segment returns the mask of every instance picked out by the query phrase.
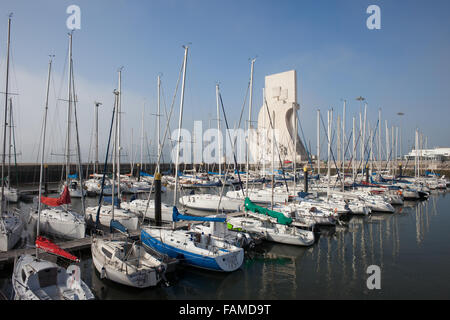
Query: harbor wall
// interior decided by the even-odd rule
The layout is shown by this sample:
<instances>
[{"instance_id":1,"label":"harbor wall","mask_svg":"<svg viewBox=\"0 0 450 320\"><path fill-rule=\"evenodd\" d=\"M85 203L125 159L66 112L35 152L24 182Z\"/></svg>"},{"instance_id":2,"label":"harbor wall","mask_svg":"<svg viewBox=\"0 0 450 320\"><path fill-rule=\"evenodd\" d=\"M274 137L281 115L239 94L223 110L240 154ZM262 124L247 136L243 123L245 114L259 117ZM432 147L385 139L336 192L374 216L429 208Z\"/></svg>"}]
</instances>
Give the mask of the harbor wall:
<instances>
[{"instance_id":1,"label":"harbor wall","mask_svg":"<svg viewBox=\"0 0 450 320\"><path fill-rule=\"evenodd\" d=\"M9 168L11 185L16 186L26 184L36 184L39 182L40 168L40 164L29 164L23 163L21 164L13 165ZM44 165L44 182L54 183L61 181L63 176L65 176L65 164L52 163ZM450 177L450 161L442 162L437 164L430 161L430 163L421 163L420 170L422 175L427 170ZM218 166L213 164L207 165L180 164L179 171L194 169L204 171L218 171ZM121 174L129 174L133 170L133 175L137 177L138 167L135 163L133 166L129 163L125 163L121 165ZM93 172L93 164L82 164L83 177L84 179ZM414 162L406 166L403 163L403 175L414 175ZM174 164L161 164L160 169L162 173L169 172L174 174ZM144 164L142 167L143 171L153 175L155 168L155 164ZM327 174L327 167L326 162L322 161L320 173ZM308 163L297 163L297 170L301 170ZM346 173L352 173L351 164L346 163ZM104 164L98 164L98 173L103 173L104 168ZM106 169L107 173L112 173L112 164L108 164ZM75 165L71 165L70 173L74 173L77 171ZM251 165L251 170L262 169L262 166L257 166ZM333 162L330 170L332 175L336 173ZM239 169L245 172L245 164L239 164ZM317 166L315 162L313 166L315 172L317 172ZM387 168L386 163L382 163L382 168ZM222 165L223 171L229 165ZM9 171L5 169L5 176ZM397 167L396 174L400 173ZM340 168L342 164L337 163ZM356 167L360 170L361 166Z\"/></svg>"}]
</instances>

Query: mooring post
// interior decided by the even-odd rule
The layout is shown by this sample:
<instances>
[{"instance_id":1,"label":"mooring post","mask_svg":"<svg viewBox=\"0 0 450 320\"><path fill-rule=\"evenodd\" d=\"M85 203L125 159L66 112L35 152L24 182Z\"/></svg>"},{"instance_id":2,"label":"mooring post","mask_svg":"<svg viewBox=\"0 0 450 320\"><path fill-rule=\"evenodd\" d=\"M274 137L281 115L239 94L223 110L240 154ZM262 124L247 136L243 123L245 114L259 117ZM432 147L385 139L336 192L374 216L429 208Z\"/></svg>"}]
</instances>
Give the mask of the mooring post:
<instances>
[{"instance_id":1,"label":"mooring post","mask_svg":"<svg viewBox=\"0 0 450 320\"><path fill-rule=\"evenodd\" d=\"M137 167L137 171L138 177L137 181L140 182L140 172L141 168L140 170L140 165L138 162Z\"/></svg>"},{"instance_id":2,"label":"mooring post","mask_svg":"<svg viewBox=\"0 0 450 320\"><path fill-rule=\"evenodd\" d=\"M304 192L308 193L308 169L306 165L305 165L303 169L304 171Z\"/></svg>"},{"instance_id":3,"label":"mooring post","mask_svg":"<svg viewBox=\"0 0 450 320\"><path fill-rule=\"evenodd\" d=\"M403 164L399 163L399 175L401 178L402 174L402 165Z\"/></svg>"},{"instance_id":4,"label":"mooring post","mask_svg":"<svg viewBox=\"0 0 450 320\"><path fill-rule=\"evenodd\" d=\"M158 171L155 175L155 216L156 226L161 226L161 175Z\"/></svg>"},{"instance_id":5,"label":"mooring post","mask_svg":"<svg viewBox=\"0 0 450 320\"><path fill-rule=\"evenodd\" d=\"M370 182L369 181L369 165L366 165L365 175L366 177L366 183Z\"/></svg>"}]
</instances>

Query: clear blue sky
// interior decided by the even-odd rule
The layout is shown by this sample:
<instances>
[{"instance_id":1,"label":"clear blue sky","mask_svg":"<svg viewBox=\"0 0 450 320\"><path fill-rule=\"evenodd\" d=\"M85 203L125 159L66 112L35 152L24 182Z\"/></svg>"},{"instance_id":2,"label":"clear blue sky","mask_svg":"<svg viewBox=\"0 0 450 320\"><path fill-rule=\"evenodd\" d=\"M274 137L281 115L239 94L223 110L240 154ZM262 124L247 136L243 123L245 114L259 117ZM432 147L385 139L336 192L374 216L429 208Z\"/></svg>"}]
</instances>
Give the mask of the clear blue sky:
<instances>
[{"instance_id":1,"label":"clear blue sky","mask_svg":"<svg viewBox=\"0 0 450 320\"><path fill-rule=\"evenodd\" d=\"M153 137L155 120L150 114L156 111L156 76L162 72L166 102L171 100L183 55L182 45L190 42L186 88L185 127L191 129L193 120L203 120L206 128L209 114L215 119L215 84L219 81L228 116L232 124L238 118L249 78L250 67L249 58L256 56L254 90L254 106L261 107L264 75L297 69L301 121L307 142L315 152L316 130L316 110L320 107L326 120L326 109L333 108L337 112L342 113L342 99L348 99L347 129L351 124L350 114L359 112L361 105L354 99L361 95L367 99L371 124L376 125L378 108L382 107L382 118L388 120L390 125L402 125L404 150L413 140L414 127L418 127L428 139L429 146L449 146L450 92L450 0L394 0L387 1L371 0L221 1L208 0L186 1L119 1L5 0L0 3L0 54L2 58L1 71L3 76L8 13L13 12L12 40L14 71L11 90L19 91L17 124L24 160L35 161L36 155L25 157L39 141L38 132L41 125L48 54L55 54L53 109L58 98L66 98L62 76L67 49L66 8L73 3L81 7L81 30L76 31L74 37L75 76L83 83L79 87L81 139L87 150L92 128L93 100L101 100L105 105L100 114L105 119L100 128L105 143L112 105L112 90L116 87L118 67L124 66L123 77L124 139L130 142L132 126L136 144L140 133L142 103L146 103L146 132ZM381 30L368 30L366 26L366 7L375 3L381 7ZM83 96L82 87L92 92ZM405 112L403 117L396 116L397 112Z\"/></svg>"}]
</instances>

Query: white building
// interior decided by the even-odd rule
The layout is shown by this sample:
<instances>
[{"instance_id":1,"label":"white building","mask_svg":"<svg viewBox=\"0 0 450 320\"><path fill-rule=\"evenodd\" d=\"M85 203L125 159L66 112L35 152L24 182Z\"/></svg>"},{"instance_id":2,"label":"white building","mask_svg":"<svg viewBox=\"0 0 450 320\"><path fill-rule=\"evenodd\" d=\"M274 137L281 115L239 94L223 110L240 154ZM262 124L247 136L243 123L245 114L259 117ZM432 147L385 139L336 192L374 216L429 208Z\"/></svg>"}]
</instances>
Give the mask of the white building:
<instances>
[{"instance_id":1,"label":"white building","mask_svg":"<svg viewBox=\"0 0 450 320\"><path fill-rule=\"evenodd\" d=\"M405 156L405 160L409 160L408 159L412 160L416 157L419 157L424 160L438 160L442 161L446 160L450 160L450 148L449 148L437 147L439 148L429 149L420 149L418 150L414 149L406 155Z\"/></svg>"}]
</instances>

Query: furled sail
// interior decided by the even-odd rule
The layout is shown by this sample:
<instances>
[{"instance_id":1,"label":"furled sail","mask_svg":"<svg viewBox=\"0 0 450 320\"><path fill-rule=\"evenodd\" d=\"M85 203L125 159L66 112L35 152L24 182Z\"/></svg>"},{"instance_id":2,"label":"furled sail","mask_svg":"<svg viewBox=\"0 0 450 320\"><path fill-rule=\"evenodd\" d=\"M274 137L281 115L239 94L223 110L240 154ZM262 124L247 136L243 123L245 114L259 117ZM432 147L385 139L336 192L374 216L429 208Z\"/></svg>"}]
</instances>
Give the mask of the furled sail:
<instances>
[{"instance_id":1,"label":"furled sail","mask_svg":"<svg viewBox=\"0 0 450 320\"><path fill-rule=\"evenodd\" d=\"M67 186L66 185L62 194L61 194L59 198L43 197L41 197L41 203L45 204L49 206L55 207L59 206L63 204L70 204L71 202L70 193Z\"/></svg>"},{"instance_id":2,"label":"furled sail","mask_svg":"<svg viewBox=\"0 0 450 320\"><path fill-rule=\"evenodd\" d=\"M250 201L249 197L245 198L245 206L246 210L252 211L252 212L270 216L271 217L276 218L278 223L281 224L285 225L289 225L292 223L292 219L287 217L283 214L279 212L273 211L259 206Z\"/></svg>"},{"instance_id":3,"label":"furled sail","mask_svg":"<svg viewBox=\"0 0 450 320\"><path fill-rule=\"evenodd\" d=\"M52 242L46 238L41 236L37 237L37 238L35 243L36 247L42 249L47 252L66 258L73 261L78 262L80 261L76 256L72 255L66 251L62 249L57 245Z\"/></svg>"},{"instance_id":4,"label":"furled sail","mask_svg":"<svg viewBox=\"0 0 450 320\"><path fill-rule=\"evenodd\" d=\"M180 214L176 206L174 206L173 209L173 215L172 217L174 222L180 221L181 220L198 221L202 221L221 222L226 222L226 218L210 217L201 217L184 215Z\"/></svg>"}]
</instances>

